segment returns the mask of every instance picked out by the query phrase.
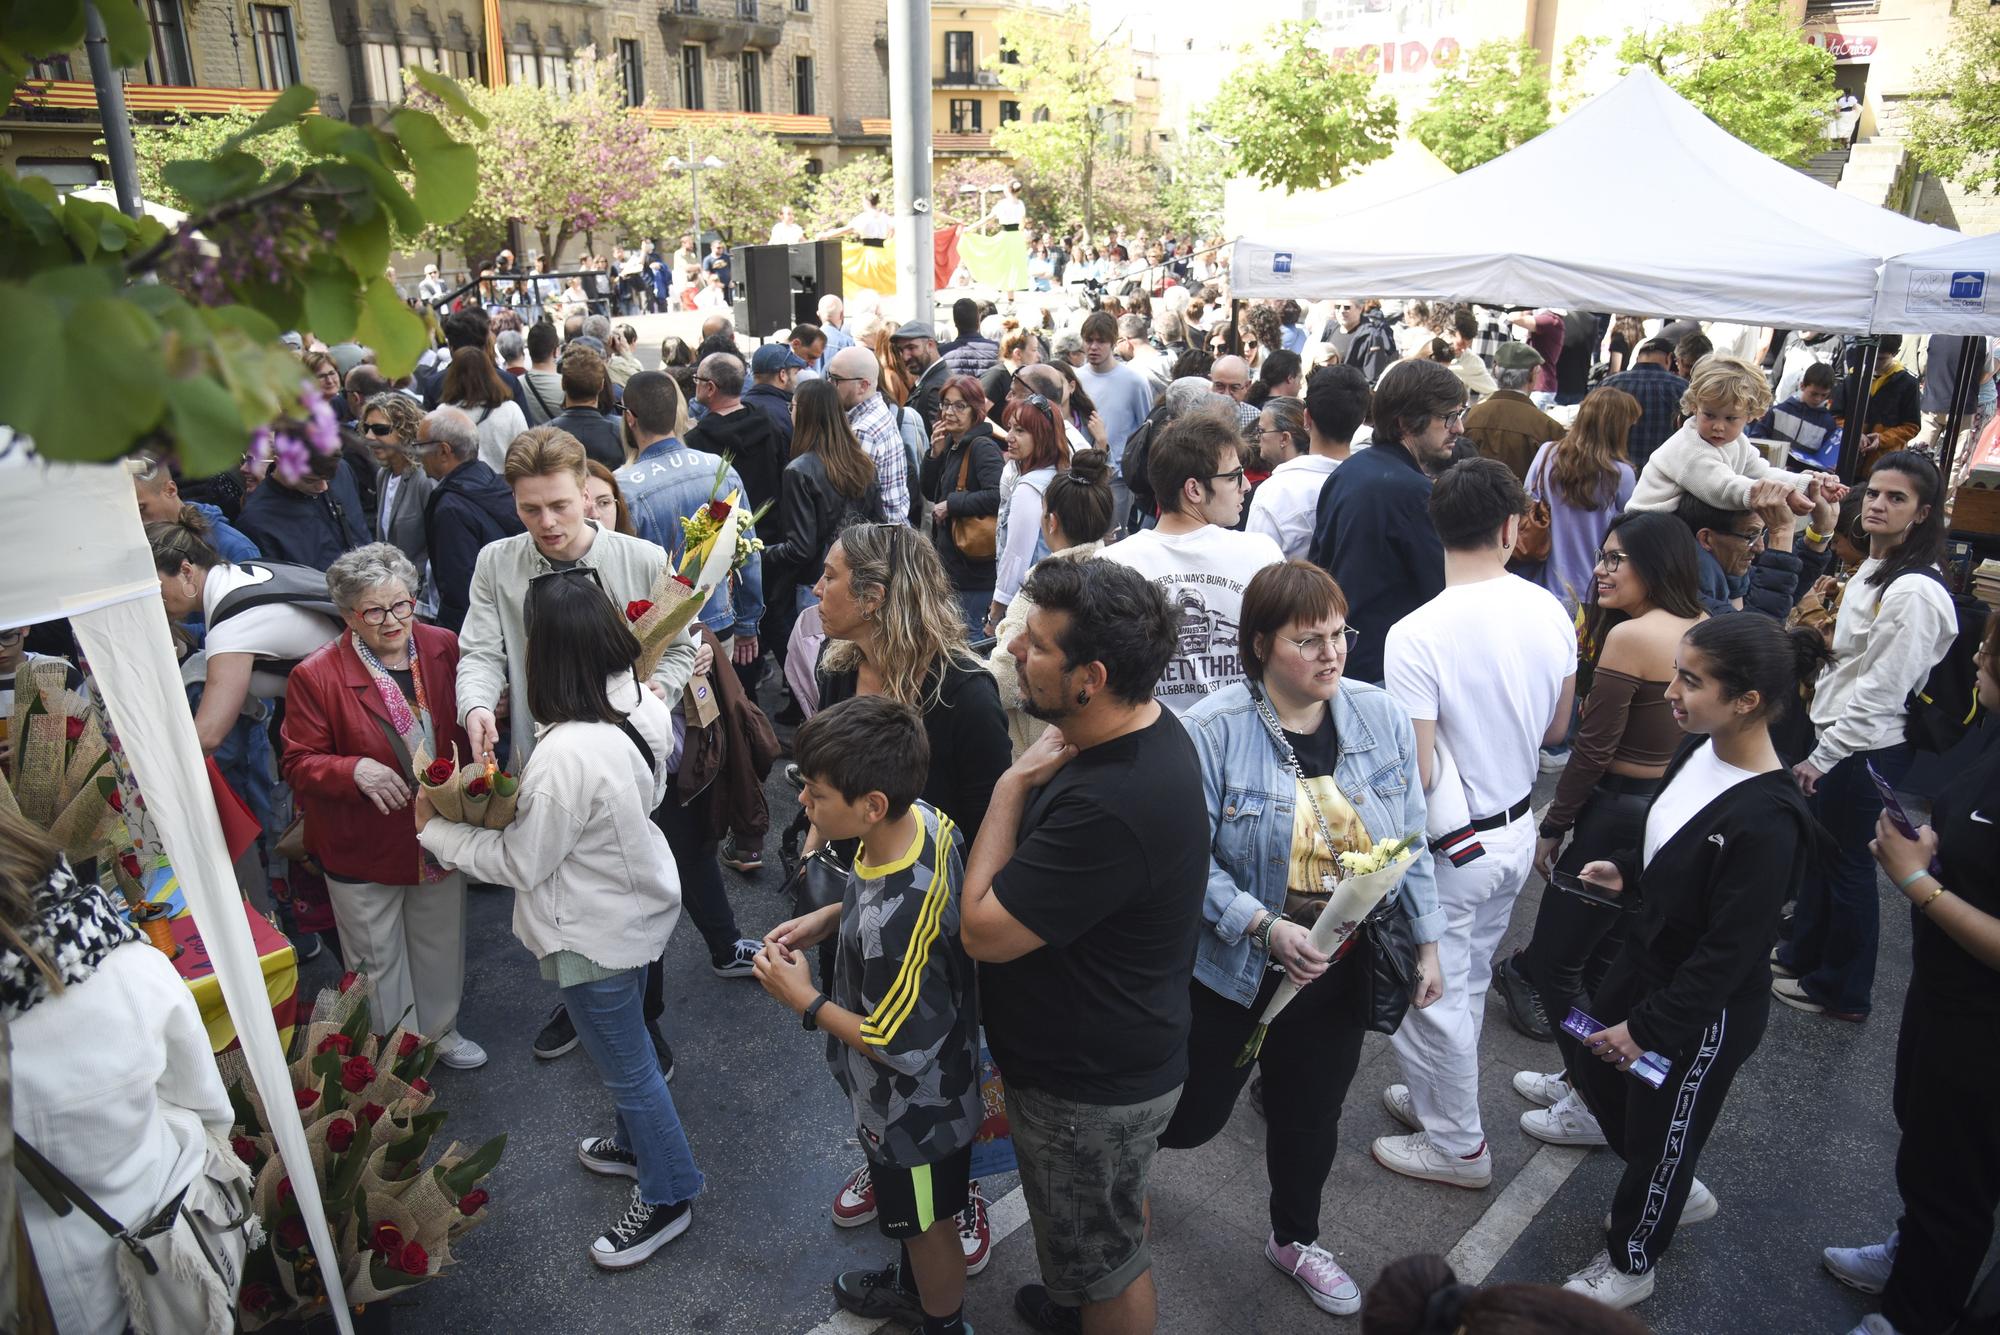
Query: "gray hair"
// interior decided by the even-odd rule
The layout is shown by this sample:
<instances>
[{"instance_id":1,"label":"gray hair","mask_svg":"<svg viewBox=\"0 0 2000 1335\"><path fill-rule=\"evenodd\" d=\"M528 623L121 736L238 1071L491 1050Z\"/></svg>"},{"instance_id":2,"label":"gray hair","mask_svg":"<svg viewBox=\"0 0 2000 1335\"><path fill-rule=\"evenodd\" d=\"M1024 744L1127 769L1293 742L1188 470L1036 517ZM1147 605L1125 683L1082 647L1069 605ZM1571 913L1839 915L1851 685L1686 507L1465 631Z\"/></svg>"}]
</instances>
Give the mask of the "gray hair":
<instances>
[{"instance_id":1,"label":"gray hair","mask_svg":"<svg viewBox=\"0 0 2000 1335\"><path fill-rule=\"evenodd\" d=\"M523 334L517 330L506 330L497 334L495 342L496 350L503 361L512 361L526 358L526 346Z\"/></svg>"},{"instance_id":2,"label":"gray hair","mask_svg":"<svg viewBox=\"0 0 2000 1335\"><path fill-rule=\"evenodd\" d=\"M715 393L726 398L737 398L743 394L745 366L742 360L730 353L716 352L703 359L698 368L698 375L711 383Z\"/></svg>"},{"instance_id":3,"label":"gray hair","mask_svg":"<svg viewBox=\"0 0 2000 1335\"><path fill-rule=\"evenodd\" d=\"M430 442L447 451L457 461L463 462L476 456L478 445L477 426L464 410L449 406L442 406L430 412L424 419L428 425Z\"/></svg>"},{"instance_id":4,"label":"gray hair","mask_svg":"<svg viewBox=\"0 0 2000 1335\"><path fill-rule=\"evenodd\" d=\"M1145 340L1150 334L1150 323L1145 316L1136 314L1127 314L1120 317L1118 323L1118 332L1121 338L1136 340Z\"/></svg>"},{"instance_id":5,"label":"gray hair","mask_svg":"<svg viewBox=\"0 0 2000 1335\"><path fill-rule=\"evenodd\" d=\"M1164 398L1169 419L1177 418L1191 409L1207 402L1214 394L1207 378L1188 376L1174 380L1165 391Z\"/></svg>"},{"instance_id":6,"label":"gray hair","mask_svg":"<svg viewBox=\"0 0 2000 1335\"><path fill-rule=\"evenodd\" d=\"M602 314L592 314L585 317L582 327L582 334L595 338L608 345L611 333L611 320Z\"/></svg>"},{"instance_id":7,"label":"gray hair","mask_svg":"<svg viewBox=\"0 0 2000 1335\"><path fill-rule=\"evenodd\" d=\"M401 549L390 543L377 542L358 547L343 554L327 569L326 577L329 594L336 607L344 614L351 612L361 596L393 581L401 583L406 593L414 598L419 590L419 578L413 564Z\"/></svg>"},{"instance_id":8,"label":"gray hair","mask_svg":"<svg viewBox=\"0 0 2000 1335\"><path fill-rule=\"evenodd\" d=\"M1162 341L1169 344L1187 342L1186 322L1179 310L1170 310L1163 311L1156 322L1157 331Z\"/></svg>"},{"instance_id":9,"label":"gray hair","mask_svg":"<svg viewBox=\"0 0 2000 1335\"><path fill-rule=\"evenodd\" d=\"M1077 332L1063 332L1054 338L1051 350L1054 356L1067 358L1070 354L1083 351L1083 341Z\"/></svg>"},{"instance_id":10,"label":"gray hair","mask_svg":"<svg viewBox=\"0 0 2000 1335\"><path fill-rule=\"evenodd\" d=\"M1533 381L1536 369L1531 367L1515 368L1502 367L1495 370L1494 375L1496 384L1500 389L1521 392L1525 392Z\"/></svg>"}]
</instances>

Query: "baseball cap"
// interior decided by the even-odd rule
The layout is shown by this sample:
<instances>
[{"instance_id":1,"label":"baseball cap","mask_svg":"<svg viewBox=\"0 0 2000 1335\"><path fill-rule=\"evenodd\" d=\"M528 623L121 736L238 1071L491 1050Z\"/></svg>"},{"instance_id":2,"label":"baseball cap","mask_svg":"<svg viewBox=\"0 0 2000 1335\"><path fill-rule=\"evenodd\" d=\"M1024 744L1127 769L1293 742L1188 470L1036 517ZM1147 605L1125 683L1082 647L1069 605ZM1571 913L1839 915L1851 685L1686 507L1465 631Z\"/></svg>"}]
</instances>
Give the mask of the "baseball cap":
<instances>
[{"instance_id":1,"label":"baseball cap","mask_svg":"<svg viewBox=\"0 0 2000 1335\"><path fill-rule=\"evenodd\" d=\"M751 360L751 370L754 375L771 374L785 370L805 367L809 364L799 357L785 344L775 343L758 346Z\"/></svg>"},{"instance_id":2,"label":"baseball cap","mask_svg":"<svg viewBox=\"0 0 2000 1335\"><path fill-rule=\"evenodd\" d=\"M1495 364L1498 368L1514 370L1530 369L1542 366L1545 360L1539 352L1525 343L1517 341L1509 341L1502 344L1494 354Z\"/></svg>"}]
</instances>

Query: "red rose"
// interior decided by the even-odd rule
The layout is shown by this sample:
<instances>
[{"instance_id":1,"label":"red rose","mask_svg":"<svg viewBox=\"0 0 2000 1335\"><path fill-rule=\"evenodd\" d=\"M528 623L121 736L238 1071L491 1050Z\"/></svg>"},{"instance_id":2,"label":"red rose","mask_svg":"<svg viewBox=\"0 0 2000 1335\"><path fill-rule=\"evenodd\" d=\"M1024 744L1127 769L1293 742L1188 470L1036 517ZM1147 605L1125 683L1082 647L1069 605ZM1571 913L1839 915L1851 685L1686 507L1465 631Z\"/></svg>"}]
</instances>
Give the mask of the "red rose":
<instances>
[{"instance_id":1,"label":"red rose","mask_svg":"<svg viewBox=\"0 0 2000 1335\"><path fill-rule=\"evenodd\" d=\"M384 1114L385 1110L382 1105L370 1102L364 1105L359 1114L362 1119L373 1127Z\"/></svg>"},{"instance_id":2,"label":"red rose","mask_svg":"<svg viewBox=\"0 0 2000 1335\"><path fill-rule=\"evenodd\" d=\"M335 1153L343 1153L349 1149L355 1137L356 1129L354 1122L347 1118L339 1118L329 1123L326 1134L326 1143L329 1149Z\"/></svg>"},{"instance_id":3,"label":"red rose","mask_svg":"<svg viewBox=\"0 0 2000 1335\"><path fill-rule=\"evenodd\" d=\"M653 605L650 600L638 600L626 603L625 614L629 622L635 622L640 619L650 611Z\"/></svg>"},{"instance_id":4,"label":"red rose","mask_svg":"<svg viewBox=\"0 0 2000 1335\"><path fill-rule=\"evenodd\" d=\"M400 1254L398 1268L408 1274L421 1276L427 1274L429 1258L424 1248L419 1243L411 1242L404 1245Z\"/></svg>"},{"instance_id":5,"label":"red rose","mask_svg":"<svg viewBox=\"0 0 2000 1335\"><path fill-rule=\"evenodd\" d=\"M377 1225L370 1239L370 1248L390 1259L400 1255L404 1241L399 1229L394 1223L384 1221Z\"/></svg>"},{"instance_id":6,"label":"red rose","mask_svg":"<svg viewBox=\"0 0 2000 1335\"><path fill-rule=\"evenodd\" d=\"M236 1136L231 1138L231 1147L238 1157L246 1163L254 1164L258 1153L256 1144L246 1136Z\"/></svg>"},{"instance_id":7,"label":"red rose","mask_svg":"<svg viewBox=\"0 0 2000 1335\"><path fill-rule=\"evenodd\" d=\"M298 1109L302 1113L312 1108L318 1101L320 1097L318 1090L302 1089L295 1092L296 1101Z\"/></svg>"},{"instance_id":8,"label":"red rose","mask_svg":"<svg viewBox=\"0 0 2000 1335\"><path fill-rule=\"evenodd\" d=\"M690 589L695 587L693 580L685 575L676 573L674 576L675 581Z\"/></svg>"},{"instance_id":9,"label":"red rose","mask_svg":"<svg viewBox=\"0 0 2000 1335\"><path fill-rule=\"evenodd\" d=\"M444 757L433 761L424 772L425 781L434 786L441 786L450 780L454 772L452 762Z\"/></svg>"},{"instance_id":10,"label":"red rose","mask_svg":"<svg viewBox=\"0 0 2000 1335\"><path fill-rule=\"evenodd\" d=\"M291 1199L294 1193L288 1175L280 1179L276 1189L277 1198L281 1203Z\"/></svg>"},{"instance_id":11,"label":"red rose","mask_svg":"<svg viewBox=\"0 0 2000 1335\"><path fill-rule=\"evenodd\" d=\"M468 796L476 798L486 797L490 791L489 781L482 775L471 780L467 785L465 790Z\"/></svg>"},{"instance_id":12,"label":"red rose","mask_svg":"<svg viewBox=\"0 0 2000 1335\"><path fill-rule=\"evenodd\" d=\"M308 1237L306 1226L301 1218L295 1216L282 1222L277 1229L277 1239L280 1245L289 1250L301 1250L307 1245Z\"/></svg>"},{"instance_id":13,"label":"red rose","mask_svg":"<svg viewBox=\"0 0 2000 1335\"><path fill-rule=\"evenodd\" d=\"M85 730L85 721L79 717L70 717L65 720L65 734L68 741L74 742L81 739Z\"/></svg>"},{"instance_id":14,"label":"red rose","mask_svg":"<svg viewBox=\"0 0 2000 1335\"><path fill-rule=\"evenodd\" d=\"M731 512L733 507L725 500L715 500L708 503L709 518L719 525Z\"/></svg>"},{"instance_id":15,"label":"red rose","mask_svg":"<svg viewBox=\"0 0 2000 1335\"><path fill-rule=\"evenodd\" d=\"M128 851L119 855L120 867L135 881L141 880L143 873L143 869L136 855Z\"/></svg>"},{"instance_id":16,"label":"red rose","mask_svg":"<svg viewBox=\"0 0 2000 1335\"><path fill-rule=\"evenodd\" d=\"M416 1055L421 1046L421 1040L419 1036L413 1033L405 1033L399 1042L397 1054L399 1058L406 1058Z\"/></svg>"},{"instance_id":17,"label":"red rose","mask_svg":"<svg viewBox=\"0 0 2000 1335\"><path fill-rule=\"evenodd\" d=\"M350 970L344 973L338 982L338 991L344 994L353 988L358 981L358 973Z\"/></svg>"},{"instance_id":18,"label":"red rose","mask_svg":"<svg viewBox=\"0 0 2000 1335\"><path fill-rule=\"evenodd\" d=\"M461 1214L469 1217L477 1213L490 1199L489 1193L483 1189L476 1189L459 1199L457 1207Z\"/></svg>"},{"instance_id":19,"label":"red rose","mask_svg":"<svg viewBox=\"0 0 2000 1335\"><path fill-rule=\"evenodd\" d=\"M108 806L115 812L122 813L123 809L122 791L114 783L110 788L106 798Z\"/></svg>"},{"instance_id":20,"label":"red rose","mask_svg":"<svg viewBox=\"0 0 2000 1335\"><path fill-rule=\"evenodd\" d=\"M244 1285L240 1292L240 1304L246 1311L261 1312L270 1306L274 1296L272 1290L265 1284L253 1281Z\"/></svg>"},{"instance_id":21,"label":"red rose","mask_svg":"<svg viewBox=\"0 0 2000 1335\"><path fill-rule=\"evenodd\" d=\"M409 1082L413 1092L421 1094L429 1092L431 1088L426 1080L420 1077Z\"/></svg>"},{"instance_id":22,"label":"red rose","mask_svg":"<svg viewBox=\"0 0 2000 1335\"><path fill-rule=\"evenodd\" d=\"M318 1054L325 1054L331 1051L336 1051L344 1056L351 1055L353 1048L352 1039L344 1033L335 1032L323 1039L316 1050Z\"/></svg>"},{"instance_id":23,"label":"red rose","mask_svg":"<svg viewBox=\"0 0 2000 1335\"><path fill-rule=\"evenodd\" d=\"M364 1056L350 1057L342 1066L340 1079L343 1089L350 1093L357 1093L366 1088L376 1077L376 1067Z\"/></svg>"}]
</instances>

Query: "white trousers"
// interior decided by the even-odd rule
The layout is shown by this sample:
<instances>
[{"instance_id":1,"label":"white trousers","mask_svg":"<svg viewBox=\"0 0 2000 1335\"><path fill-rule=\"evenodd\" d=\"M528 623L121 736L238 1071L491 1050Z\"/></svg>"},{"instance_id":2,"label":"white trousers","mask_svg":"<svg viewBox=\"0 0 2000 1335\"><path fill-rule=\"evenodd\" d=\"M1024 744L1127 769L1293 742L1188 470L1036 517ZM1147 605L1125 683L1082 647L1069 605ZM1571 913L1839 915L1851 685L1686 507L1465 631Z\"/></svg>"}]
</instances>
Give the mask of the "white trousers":
<instances>
[{"instance_id":1,"label":"white trousers","mask_svg":"<svg viewBox=\"0 0 2000 1335\"><path fill-rule=\"evenodd\" d=\"M347 970L368 973L375 985L373 1024L376 1032L386 1034L400 1021L432 1040L455 1030L465 974L465 887L462 874L455 872L432 884L397 886L326 879Z\"/></svg>"},{"instance_id":2,"label":"white trousers","mask_svg":"<svg viewBox=\"0 0 2000 1335\"><path fill-rule=\"evenodd\" d=\"M1471 1155L1485 1142L1479 1107L1479 1045L1494 953L1507 926L1515 901L1532 869L1536 826L1531 812L1501 828L1480 833L1485 855L1458 869L1441 857L1436 859L1437 889L1447 925L1438 945L1443 994L1430 1008L1411 1008L1391 1041L1411 1092L1414 1109L1434 1145L1450 1154Z\"/></svg>"}]
</instances>

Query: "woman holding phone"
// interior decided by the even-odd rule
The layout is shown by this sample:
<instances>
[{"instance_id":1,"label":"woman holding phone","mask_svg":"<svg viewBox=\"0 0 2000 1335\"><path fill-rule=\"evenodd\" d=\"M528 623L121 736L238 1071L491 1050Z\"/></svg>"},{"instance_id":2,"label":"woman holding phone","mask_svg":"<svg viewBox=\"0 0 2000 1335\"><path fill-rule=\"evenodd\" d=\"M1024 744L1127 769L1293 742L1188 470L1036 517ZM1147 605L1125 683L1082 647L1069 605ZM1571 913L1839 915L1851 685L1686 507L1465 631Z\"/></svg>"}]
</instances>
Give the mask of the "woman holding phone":
<instances>
[{"instance_id":1,"label":"woman holding phone","mask_svg":"<svg viewBox=\"0 0 2000 1335\"><path fill-rule=\"evenodd\" d=\"M1608 894L1637 893L1623 948L1589 1005L1598 1029L1582 1039L1563 1028L1557 1036L1569 1073L1610 1146L1625 1163L1606 1226L1606 1248L1563 1285L1622 1310L1651 1296L1656 1266L1679 1224L1713 1218L1718 1200L1693 1175L1736 1072L1760 1044L1770 1009L1765 961L1785 899L1796 893L1817 845L1825 839L1772 744L1770 728L1829 654L1820 636L1756 615L1704 620L1682 637L1665 697L1688 740L1670 764L1634 847L1582 866L1580 879ZM1657 1088L1632 1072L1647 1052L1665 1059L1666 1075Z\"/></svg>"},{"instance_id":2,"label":"woman holding phone","mask_svg":"<svg viewBox=\"0 0 2000 1335\"><path fill-rule=\"evenodd\" d=\"M2000 1209L2000 1124L1989 1111L2000 1104L2000 1075L1990 1057L2000 1044L2000 838L1989 813L2000 812L2000 746L1988 745L1975 763L1937 796L1930 823L1908 838L1887 810L1879 819L1872 848L1876 861L1912 904L1913 964L1898 1041L1892 1106L1903 1132L1894 1167L1904 1211L1888 1241L1857 1248L1826 1248L1823 1263L1838 1280L1863 1292L1882 1294L1882 1312L1866 1316L1852 1335L1931 1335L1951 1329L1976 1282L1992 1238L1996 1207ZM1990 618L1978 656L1978 699L1987 710L2000 709L2000 614ZM1988 1115L1957 1115L1980 1108Z\"/></svg>"}]
</instances>

